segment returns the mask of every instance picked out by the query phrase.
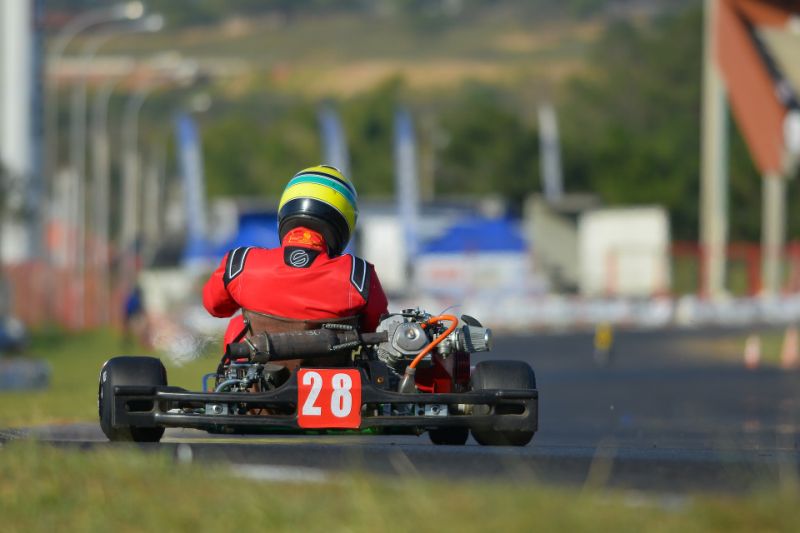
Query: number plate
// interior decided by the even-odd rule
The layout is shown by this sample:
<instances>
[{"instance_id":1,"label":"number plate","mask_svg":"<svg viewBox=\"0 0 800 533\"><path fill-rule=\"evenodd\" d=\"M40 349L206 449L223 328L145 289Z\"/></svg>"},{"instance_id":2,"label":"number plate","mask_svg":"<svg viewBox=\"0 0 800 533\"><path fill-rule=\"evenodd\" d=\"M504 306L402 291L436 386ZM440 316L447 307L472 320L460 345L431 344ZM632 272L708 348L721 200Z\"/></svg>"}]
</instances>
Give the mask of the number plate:
<instances>
[{"instance_id":1,"label":"number plate","mask_svg":"<svg viewBox=\"0 0 800 533\"><path fill-rule=\"evenodd\" d=\"M361 422L361 376L359 371L355 369L318 369L304 368L298 370L297 376L298 384L298 412L297 416L298 424L301 428L338 428L355 429L359 427Z\"/></svg>"}]
</instances>

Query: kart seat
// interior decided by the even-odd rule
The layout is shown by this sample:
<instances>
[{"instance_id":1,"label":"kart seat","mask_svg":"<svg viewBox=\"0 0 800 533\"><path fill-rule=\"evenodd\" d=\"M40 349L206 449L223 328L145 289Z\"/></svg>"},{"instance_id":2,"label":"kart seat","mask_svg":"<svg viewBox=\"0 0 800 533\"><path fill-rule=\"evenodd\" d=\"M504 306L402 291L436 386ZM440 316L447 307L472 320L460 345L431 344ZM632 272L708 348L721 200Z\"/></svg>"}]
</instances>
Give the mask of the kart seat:
<instances>
[{"instance_id":1,"label":"kart seat","mask_svg":"<svg viewBox=\"0 0 800 533\"><path fill-rule=\"evenodd\" d=\"M360 316L338 317L327 319L301 320L277 316L246 309L243 309L242 313L245 322L246 336L250 337L264 332L271 333L279 333L320 329L323 325L332 323L352 326L357 328L360 323ZM350 354L339 354L324 358L316 358L308 361L301 359L273 362L285 367L292 372L296 369L303 366L312 366L319 367L330 366L335 367L348 366L352 361Z\"/></svg>"}]
</instances>

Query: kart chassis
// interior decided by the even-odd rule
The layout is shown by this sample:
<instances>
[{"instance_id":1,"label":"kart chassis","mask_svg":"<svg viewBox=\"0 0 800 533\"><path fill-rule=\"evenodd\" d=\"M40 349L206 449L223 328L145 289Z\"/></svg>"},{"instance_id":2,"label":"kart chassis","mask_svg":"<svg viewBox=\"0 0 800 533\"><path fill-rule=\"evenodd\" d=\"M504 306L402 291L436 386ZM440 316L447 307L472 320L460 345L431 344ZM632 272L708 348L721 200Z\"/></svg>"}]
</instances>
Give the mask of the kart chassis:
<instances>
[{"instance_id":1,"label":"kart chassis","mask_svg":"<svg viewBox=\"0 0 800 533\"><path fill-rule=\"evenodd\" d=\"M114 386L112 427L184 427L209 430L224 430L241 433L286 429L302 430L297 419L298 388L297 377L294 373L288 381L275 390L264 392L194 392L175 386ZM537 431L538 426L538 391L529 389L503 389L462 392L409 394L391 391L372 382L364 368L359 368L361 376L361 423L358 429L404 430L414 432L440 428L465 428L496 431L513 430ZM253 414L259 410L279 411L283 414ZM480 410L482 414L473 413L472 406L489 406Z\"/></svg>"}]
</instances>

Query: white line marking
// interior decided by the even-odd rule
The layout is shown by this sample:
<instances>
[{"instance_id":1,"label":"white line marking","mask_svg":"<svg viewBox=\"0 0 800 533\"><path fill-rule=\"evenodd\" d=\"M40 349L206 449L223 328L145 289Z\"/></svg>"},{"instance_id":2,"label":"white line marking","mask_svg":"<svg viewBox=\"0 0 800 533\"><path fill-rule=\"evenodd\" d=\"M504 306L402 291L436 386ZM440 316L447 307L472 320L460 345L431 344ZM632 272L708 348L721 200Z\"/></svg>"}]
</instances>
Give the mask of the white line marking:
<instances>
[{"instance_id":1,"label":"white line marking","mask_svg":"<svg viewBox=\"0 0 800 533\"><path fill-rule=\"evenodd\" d=\"M329 480L327 474L322 470L313 468L293 466L282 466L251 464L239 464L231 466L231 469L236 476L259 481L281 481L311 483L322 483Z\"/></svg>"}]
</instances>

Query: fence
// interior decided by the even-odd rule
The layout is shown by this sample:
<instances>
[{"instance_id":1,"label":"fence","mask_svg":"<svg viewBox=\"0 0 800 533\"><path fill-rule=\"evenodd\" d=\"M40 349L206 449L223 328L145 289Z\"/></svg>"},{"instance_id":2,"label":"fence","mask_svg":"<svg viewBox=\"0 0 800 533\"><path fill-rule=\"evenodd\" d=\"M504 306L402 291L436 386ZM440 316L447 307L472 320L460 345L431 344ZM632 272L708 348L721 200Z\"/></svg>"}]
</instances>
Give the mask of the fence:
<instances>
[{"instance_id":1,"label":"fence","mask_svg":"<svg viewBox=\"0 0 800 533\"><path fill-rule=\"evenodd\" d=\"M119 283L113 283L110 290L105 289L99 281L96 272L91 269L86 269L82 290L79 276L74 269L50 265L43 261L32 261L3 266L3 277L5 288L4 302L12 314L29 326L57 325L73 330L97 327L103 325L118 325L122 323L125 292Z\"/></svg>"},{"instance_id":2,"label":"fence","mask_svg":"<svg viewBox=\"0 0 800 533\"><path fill-rule=\"evenodd\" d=\"M726 288L732 297L751 297L761 294L761 273L762 257L760 244L745 242L735 242L728 245L726 252ZM693 294L704 297L708 292L702 283L705 264L705 255L701 246L691 242L675 242L671 248L672 278L670 293L675 296ZM800 241L793 241L786 246L782 255L782 270L783 274L782 293L786 295L800 292Z\"/></svg>"},{"instance_id":3,"label":"fence","mask_svg":"<svg viewBox=\"0 0 800 533\"><path fill-rule=\"evenodd\" d=\"M68 265L52 265L42 260L3 265L3 285L0 298L0 313L8 311L29 326L56 325L75 330L106 325L121 326L124 316L124 306L129 289L116 276L111 279L108 288L101 282L99 274L91 265L87 265L82 289L77 269ZM649 296L658 299L678 299L685 296L691 296L703 302L705 291L701 281L704 265L704 255L701 246L690 242L675 242L671 247L666 272L655 270L656 274L663 272L664 279ZM737 298L752 298L760 295L761 257L760 247L753 243L732 243L727 250L727 287L731 296ZM783 255L783 296L800 295L800 240L786 246ZM618 277L630 275L630 269L623 268L620 257L607 257L606 290L598 299L617 299L625 297L614 289L624 285Z\"/></svg>"}]
</instances>

